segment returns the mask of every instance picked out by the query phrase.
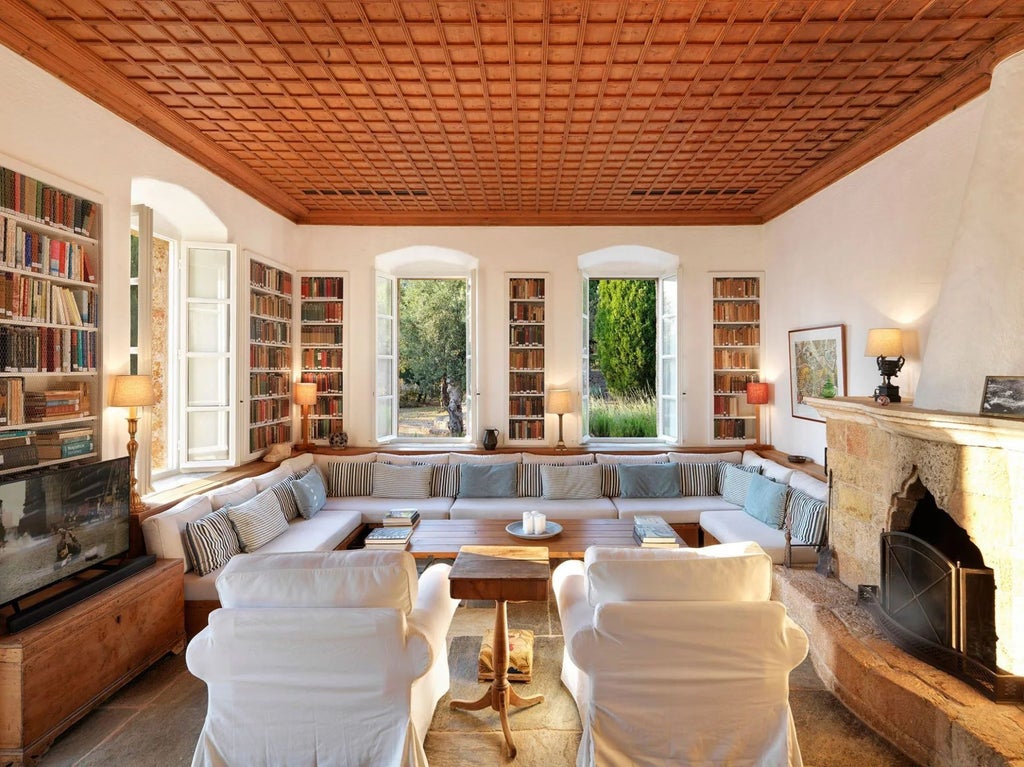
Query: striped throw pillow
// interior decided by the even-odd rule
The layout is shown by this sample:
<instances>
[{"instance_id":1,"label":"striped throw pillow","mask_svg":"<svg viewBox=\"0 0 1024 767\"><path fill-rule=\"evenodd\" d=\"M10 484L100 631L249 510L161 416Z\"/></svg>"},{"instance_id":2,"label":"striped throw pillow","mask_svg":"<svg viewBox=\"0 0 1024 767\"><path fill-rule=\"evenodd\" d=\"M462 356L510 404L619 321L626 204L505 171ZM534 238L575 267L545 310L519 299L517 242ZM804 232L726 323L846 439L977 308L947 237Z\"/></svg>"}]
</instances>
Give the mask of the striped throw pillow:
<instances>
[{"instance_id":1,"label":"striped throw pillow","mask_svg":"<svg viewBox=\"0 0 1024 767\"><path fill-rule=\"evenodd\" d=\"M573 466L557 466L541 465L541 471L543 494L543 498L558 500L576 500L595 499L601 497L601 483L602 473L600 464L590 464Z\"/></svg>"},{"instance_id":2,"label":"striped throw pillow","mask_svg":"<svg viewBox=\"0 0 1024 767\"><path fill-rule=\"evenodd\" d=\"M372 497L415 499L425 499L430 497L431 483L433 467L429 465L398 466L382 463L377 463L373 472L372 491Z\"/></svg>"},{"instance_id":3,"label":"striped throw pillow","mask_svg":"<svg viewBox=\"0 0 1024 767\"><path fill-rule=\"evenodd\" d=\"M720 464L720 467L724 467L720 474L719 489L724 500L739 506L744 506L752 477L756 474L760 474L760 467L735 465L731 464Z\"/></svg>"},{"instance_id":4,"label":"striped throw pillow","mask_svg":"<svg viewBox=\"0 0 1024 767\"><path fill-rule=\"evenodd\" d=\"M271 486L264 491L273 493L279 502L282 512L286 521L291 521L299 516L299 512L291 486L292 478L288 478L277 483Z\"/></svg>"},{"instance_id":5,"label":"striped throw pillow","mask_svg":"<svg viewBox=\"0 0 1024 767\"><path fill-rule=\"evenodd\" d=\"M432 468L430 492L431 496L453 498L458 495L460 475L458 464L434 464Z\"/></svg>"},{"instance_id":6,"label":"striped throw pillow","mask_svg":"<svg viewBox=\"0 0 1024 767\"><path fill-rule=\"evenodd\" d=\"M718 495L718 464L712 463L681 463L682 481L682 496L711 496Z\"/></svg>"},{"instance_id":7,"label":"striped throw pillow","mask_svg":"<svg viewBox=\"0 0 1024 767\"><path fill-rule=\"evenodd\" d=\"M731 467L734 469L750 473L761 474L761 466L735 464L723 461L717 464L717 486L718 494L724 496L725 479L727 470Z\"/></svg>"},{"instance_id":8,"label":"striped throw pillow","mask_svg":"<svg viewBox=\"0 0 1024 767\"><path fill-rule=\"evenodd\" d=\"M226 510L220 509L185 524L184 535L185 549L193 568L200 576L204 576L224 565L234 556L242 552L237 535Z\"/></svg>"},{"instance_id":9,"label":"striped throw pillow","mask_svg":"<svg viewBox=\"0 0 1024 767\"><path fill-rule=\"evenodd\" d=\"M329 495L333 497L368 496L372 493L372 479L375 462L368 461L366 462L328 462L329 486Z\"/></svg>"},{"instance_id":10,"label":"striped throw pillow","mask_svg":"<svg viewBox=\"0 0 1024 767\"><path fill-rule=\"evenodd\" d=\"M236 531L243 552L255 551L288 529L288 524L276 494L269 489L260 493L254 498L242 504L225 507L229 518Z\"/></svg>"},{"instance_id":11,"label":"striped throw pillow","mask_svg":"<svg viewBox=\"0 0 1024 767\"><path fill-rule=\"evenodd\" d=\"M793 539L820 548L825 542L825 525L827 517L826 506L824 502L814 498L799 490L791 488L787 504L786 517Z\"/></svg>"},{"instance_id":12,"label":"striped throw pillow","mask_svg":"<svg viewBox=\"0 0 1024 767\"><path fill-rule=\"evenodd\" d=\"M540 497L543 491L540 467L544 465L555 466L569 466L593 464L594 460L593 456L588 454L576 456L569 456L558 458L545 456L541 457L524 454L524 461L519 467L517 479L517 493L519 497Z\"/></svg>"},{"instance_id":13,"label":"striped throw pillow","mask_svg":"<svg viewBox=\"0 0 1024 767\"><path fill-rule=\"evenodd\" d=\"M602 474L602 495L609 497L616 497L620 495L620 485L617 465L613 464L601 464Z\"/></svg>"}]
</instances>

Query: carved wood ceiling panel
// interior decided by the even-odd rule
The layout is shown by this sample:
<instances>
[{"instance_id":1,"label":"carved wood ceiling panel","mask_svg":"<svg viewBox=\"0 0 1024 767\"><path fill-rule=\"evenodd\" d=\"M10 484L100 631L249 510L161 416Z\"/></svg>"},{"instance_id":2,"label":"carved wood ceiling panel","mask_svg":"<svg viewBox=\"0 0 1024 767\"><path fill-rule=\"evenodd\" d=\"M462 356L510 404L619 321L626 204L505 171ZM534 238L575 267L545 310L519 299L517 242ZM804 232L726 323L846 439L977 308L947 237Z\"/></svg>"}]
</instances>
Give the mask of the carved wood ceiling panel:
<instances>
[{"instance_id":1,"label":"carved wood ceiling panel","mask_svg":"<svg viewBox=\"0 0 1024 767\"><path fill-rule=\"evenodd\" d=\"M6 0L0 7L0 41L295 221L310 223L450 224L455 223L755 223L773 217L984 90L995 60L1024 46L1024 3L989 0L899 0L580 2L395 0L388 2L316 0Z\"/></svg>"}]
</instances>

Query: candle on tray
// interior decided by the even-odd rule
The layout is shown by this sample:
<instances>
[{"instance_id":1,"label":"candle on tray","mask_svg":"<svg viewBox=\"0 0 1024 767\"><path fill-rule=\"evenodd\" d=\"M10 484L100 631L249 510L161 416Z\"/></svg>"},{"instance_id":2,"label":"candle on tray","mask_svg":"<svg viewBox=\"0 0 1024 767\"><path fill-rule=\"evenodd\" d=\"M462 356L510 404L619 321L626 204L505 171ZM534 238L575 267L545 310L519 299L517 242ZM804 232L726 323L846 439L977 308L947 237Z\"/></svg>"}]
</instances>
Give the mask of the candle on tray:
<instances>
[{"instance_id":1,"label":"candle on tray","mask_svg":"<svg viewBox=\"0 0 1024 767\"><path fill-rule=\"evenodd\" d=\"M523 512L523 518L522 525L524 534L533 534L533 516L534 512L530 511Z\"/></svg>"},{"instance_id":2,"label":"candle on tray","mask_svg":"<svg viewBox=\"0 0 1024 767\"><path fill-rule=\"evenodd\" d=\"M546 516L542 513L538 512L534 512L533 523L533 532L538 535L546 532Z\"/></svg>"}]
</instances>

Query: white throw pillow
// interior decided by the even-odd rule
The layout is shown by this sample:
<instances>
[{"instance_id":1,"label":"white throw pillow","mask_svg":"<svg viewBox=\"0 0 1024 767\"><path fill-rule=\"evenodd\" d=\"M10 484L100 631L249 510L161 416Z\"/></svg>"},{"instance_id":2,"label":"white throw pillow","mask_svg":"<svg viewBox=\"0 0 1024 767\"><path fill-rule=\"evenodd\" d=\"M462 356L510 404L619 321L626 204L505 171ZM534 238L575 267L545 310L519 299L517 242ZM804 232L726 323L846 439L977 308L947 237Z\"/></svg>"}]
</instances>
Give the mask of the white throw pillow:
<instances>
[{"instance_id":1,"label":"white throw pillow","mask_svg":"<svg viewBox=\"0 0 1024 767\"><path fill-rule=\"evenodd\" d=\"M429 465L415 466L395 466L379 462L374 465L371 496L381 498L425 499L430 497L431 482L433 467Z\"/></svg>"},{"instance_id":2,"label":"white throw pillow","mask_svg":"<svg viewBox=\"0 0 1024 767\"><path fill-rule=\"evenodd\" d=\"M555 500L575 500L594 499L602 497L601 472L602 466L595 464L572 466L555 466L541 465L541 473L544 498Z\"/></svg>"}]
</instances>

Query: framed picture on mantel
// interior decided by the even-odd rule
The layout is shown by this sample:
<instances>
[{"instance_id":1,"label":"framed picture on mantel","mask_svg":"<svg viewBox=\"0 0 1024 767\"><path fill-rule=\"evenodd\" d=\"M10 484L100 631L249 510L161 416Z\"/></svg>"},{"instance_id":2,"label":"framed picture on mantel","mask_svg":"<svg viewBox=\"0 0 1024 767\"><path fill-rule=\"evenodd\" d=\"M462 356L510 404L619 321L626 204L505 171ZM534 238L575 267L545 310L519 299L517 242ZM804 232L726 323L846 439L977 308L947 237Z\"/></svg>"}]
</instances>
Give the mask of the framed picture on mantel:
<instances>
[{"instance_id":1,"label":"framed picture on mantel","mask_svg":"<svg viewBox=\"0 0 1024 767\"><path fill-rule=\"evenodd\" d=\"M981 411L981 415L1009 418L1024 419L1024 377L1018 376L986 376Z\"/></svg>"},{"instance_id":2,"label":"framed picture on mantel","mask_svg":"<svg viewBox=\"0 0 1024 767\"><path fill-rule=\"evenodd\" d=\"M799 329L789 331L790 380L792 413L793 417L823 422L824 420L813 407L805 403L806 397L824 397L845 396L846 390L845 367L845 324Z\"/></svg>"}]
</instances>

